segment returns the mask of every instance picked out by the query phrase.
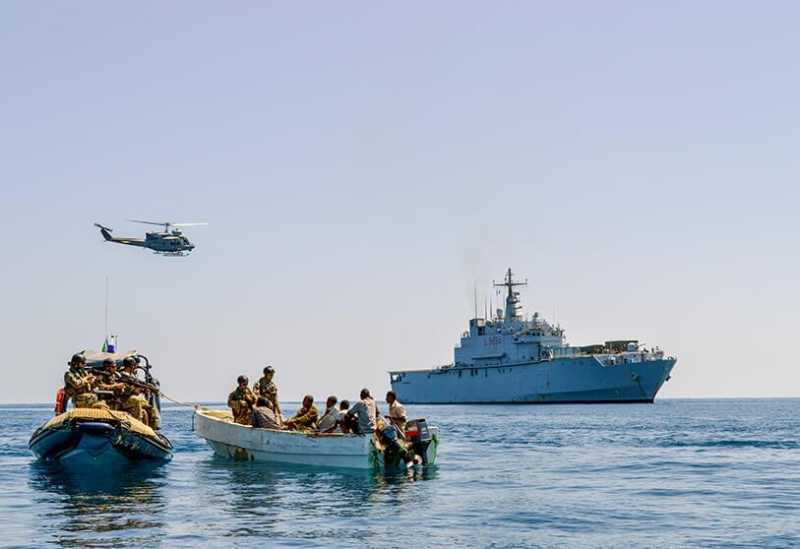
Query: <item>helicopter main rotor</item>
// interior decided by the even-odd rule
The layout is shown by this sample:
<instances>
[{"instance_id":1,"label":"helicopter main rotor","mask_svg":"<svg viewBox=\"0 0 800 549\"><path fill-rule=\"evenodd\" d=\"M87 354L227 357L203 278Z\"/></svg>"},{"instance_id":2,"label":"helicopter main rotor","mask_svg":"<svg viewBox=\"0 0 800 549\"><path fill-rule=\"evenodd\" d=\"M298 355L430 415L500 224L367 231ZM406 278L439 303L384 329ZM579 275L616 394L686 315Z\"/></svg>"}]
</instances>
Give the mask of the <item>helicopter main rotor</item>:
<instances>
[{"instance_id":1,"label":"helicopter main rotor","mask_svg":"<svg viewBox=\"0 0 800 549\"><path fill-rule=\"evenodd\" d=\"M159 226L163 226L165 231L165 232L169 232L171 227L177 228L182 227L197 226L208 225L208 222L186 223L158 222L157 222L130 219L129 221L144 224Z\"/></svg>"}]
</instances>

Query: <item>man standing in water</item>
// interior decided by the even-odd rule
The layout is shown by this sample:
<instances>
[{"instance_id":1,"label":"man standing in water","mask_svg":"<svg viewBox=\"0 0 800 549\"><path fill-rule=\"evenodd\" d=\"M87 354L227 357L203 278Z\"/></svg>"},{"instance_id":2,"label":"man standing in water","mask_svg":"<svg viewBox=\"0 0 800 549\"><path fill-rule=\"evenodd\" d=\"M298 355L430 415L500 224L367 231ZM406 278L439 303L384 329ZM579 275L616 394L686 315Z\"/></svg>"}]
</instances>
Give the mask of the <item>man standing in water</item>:
<instances>
[{"instance_id":1,"label":"man standing in water","mask_svg":"<svg viewBox=\"0 0 800 549\"><path fill-rule=\"evenodd\" d=\"M281 418L281 411L278 399L278 389L273 380L274 374L274 370L271 365L267 365L263 370L263 376L256 383L253 388L253 391L257 397L263 397L269 401L272 409L278 418Z\"/></svg>"},{"instance_id":2,"label":"man standing in water","mask_svg":"<svg viewBox=\"0 0 800 549\"><path fill-rule=\"evenodd\" d=\"M256 402L256 397L253 392L249 387L249 381L246 376L240 375L237 379L238 387L232 392L229 395L227 403L231 409L233 414L234 422L244 425L250 425L252 417L252 409Z\"/></svg>"}]
</instances>

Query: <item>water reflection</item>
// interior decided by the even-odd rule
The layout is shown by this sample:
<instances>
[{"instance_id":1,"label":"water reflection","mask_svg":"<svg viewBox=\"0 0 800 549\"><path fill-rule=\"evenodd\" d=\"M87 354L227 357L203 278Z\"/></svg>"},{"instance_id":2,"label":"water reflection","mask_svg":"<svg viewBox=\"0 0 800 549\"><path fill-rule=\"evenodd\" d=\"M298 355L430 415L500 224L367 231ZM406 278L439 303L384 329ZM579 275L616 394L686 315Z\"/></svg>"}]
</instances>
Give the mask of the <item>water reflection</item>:
<instances>
[{"instance_id":1,"label":"water reflection","mask_svg":"<svg viewBox=\"0 0 800 549\"><path fill-rule=\"evenodd\" d=\"M151 543L160 540L164 523L159 517L165 506L162 491L164 480L164 466L140 465L124 471L116 475L92 474L77 474L62 470L57 465L35 462L30 465L29 484L34 494L33 509L38 510L38 515L33 523L41 532L37 539L68 547L98 544L107 545Z\"/></svg>"},{"instance_id":2,"label":"water reflection","mask_svg":"<svg viewBox=\"0 0 800 549\"><path fill-rule=\"evenodd\" d=\"M349 540L365 539L373 535L372 530L379 524L366 521L367 517L383 514L384 504L399 505L421 495L413 487L416 482L436 478L436 468L416 469L404 474L387 477L378 472L341 469L332 469L253 462L236 462L216 457L196 463L197 469L196 481L207 488L207 500L213 503L218 527L224 531L215 533L233 537L252 536L319 539L336 535L344 529ZM363 527L354 529L353 520L364 519Z\"/></svg>"}]
</instances>

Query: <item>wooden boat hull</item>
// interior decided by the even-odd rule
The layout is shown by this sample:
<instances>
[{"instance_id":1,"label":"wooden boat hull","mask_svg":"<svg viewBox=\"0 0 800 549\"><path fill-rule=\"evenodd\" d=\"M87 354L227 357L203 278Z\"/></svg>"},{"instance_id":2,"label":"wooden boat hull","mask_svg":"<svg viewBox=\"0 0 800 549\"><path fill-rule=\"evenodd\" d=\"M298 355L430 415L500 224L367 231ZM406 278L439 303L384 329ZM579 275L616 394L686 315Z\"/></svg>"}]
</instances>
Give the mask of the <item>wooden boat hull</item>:
<instances>
[{"instance_id":1,"label":"wooden boat hull","mask_svg":"<svg viewBox=\"0 0 800 549\"><path fill-rule=\"evenodd\" d=\"M404 463L385 463L384 454L374 436L364 436L348 434L319 434L254 428L233 423L229 412L214 410L198 409L195 414L195 428L197 435L206 440L217 455L229 459L327 467L362 469L381 468L385 469L406 468ZM434 440L428 448L427 463L431 465L435 463L438 444L438 430L434 429Z\"/></svg>"}]
</instances>

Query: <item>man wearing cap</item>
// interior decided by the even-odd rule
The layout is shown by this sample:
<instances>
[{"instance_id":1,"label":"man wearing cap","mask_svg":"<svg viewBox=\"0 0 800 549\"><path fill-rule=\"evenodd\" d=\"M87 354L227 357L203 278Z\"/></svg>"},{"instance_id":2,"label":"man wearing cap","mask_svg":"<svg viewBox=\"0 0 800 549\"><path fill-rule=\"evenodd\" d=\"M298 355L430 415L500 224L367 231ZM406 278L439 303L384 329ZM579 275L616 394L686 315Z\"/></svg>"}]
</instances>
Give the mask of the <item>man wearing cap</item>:
<instances>
[{"instance_id":1,"label":"man wearing cap","mask_svg":"<svg viewBox=\"0 0 800 549\"><path fill-rule=\"evenodd\" d=\"M95 389L101 392L99 396L100 400L105 402L111 409L116 410L120 409L122 401L125 397L124 393L126 386L120 382L116 369L116 364L114 360L110 358L106 358L102 364L102 370L99 374L98 382Z\"/></svg>"},{"instance_id":2,"label":"man wearing cap","mask_svg":"<svg viewBox=\"0 0 800 549\"><path fill-rule=\"evenodd\" d=\"M249 381L246 376L240 375L237 379L238 387L229 394L227 404L231 409L233 414L234 422L244 425L251 425L252 413L253 406L256 404L256 397L252 390L248 387Z\"/></svg>"},{"instance_id":3,"label":"man wearing cap","mask_svg":"<svg viewBox=\"0 0 800 549\"><path fill-rule=\"evenodd\" d=\"M272 409L279 419L281 416L281 411L278 399L278 389L273 380L274 374L274 370L271 365L267 365L263 370L263 377L260 378L253 387L253 391L257 397L259 396L263 397L269 401Z\"/></svg>"},{"instance_id":4,"label":"man wearing cap","mask_svg":"<svg viewBox=\"0 0 800 549\"><path fill-rule=\"evenodd\" d=\"M118 373L119 380L125 385L120 400L120 409L128 413L132 416L149 425L155 429L160 421L157 410L149 405L147 390L132 383L138 380L135 373L137 365L136 359L132 356L126 356L122 362L122 372Z\"/></svg>"},{"instance_id":5,"label":"man wearing cap","mask_svg":"<svg viewBox=\"0 0 800 549\"><path fill-rule=\"evenodd\" d=\"M65 390L68 397L72 399L75 408L106 408L105 403L99 402L97 397L93 392L95 380L94 376L87 372L85 368L86 362L85 358L79 354L72 355L69 365L69 370L64 374Z\"/></svg>"}]
</instances>

